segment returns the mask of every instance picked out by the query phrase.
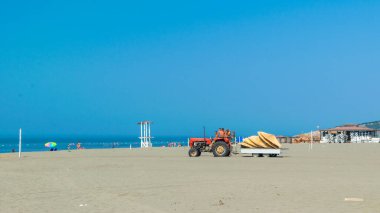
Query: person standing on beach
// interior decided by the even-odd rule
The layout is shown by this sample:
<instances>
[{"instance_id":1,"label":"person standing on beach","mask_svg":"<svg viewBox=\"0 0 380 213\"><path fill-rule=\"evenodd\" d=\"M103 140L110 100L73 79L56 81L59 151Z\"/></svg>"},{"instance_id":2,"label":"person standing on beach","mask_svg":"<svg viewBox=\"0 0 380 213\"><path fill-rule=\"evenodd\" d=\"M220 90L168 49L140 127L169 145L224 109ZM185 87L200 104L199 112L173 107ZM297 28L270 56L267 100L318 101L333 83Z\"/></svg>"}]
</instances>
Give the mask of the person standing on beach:
<instances>
[{"instance_id":1,"label":"person standing on beach","mask_svg":"<svg viewBox=\"0 0 380 213\"><path fill-rule=\"evenodd\" d=\"M80 141L79 140L76 146L78 150L82 149Z\"/></svg>"}]
</instances>

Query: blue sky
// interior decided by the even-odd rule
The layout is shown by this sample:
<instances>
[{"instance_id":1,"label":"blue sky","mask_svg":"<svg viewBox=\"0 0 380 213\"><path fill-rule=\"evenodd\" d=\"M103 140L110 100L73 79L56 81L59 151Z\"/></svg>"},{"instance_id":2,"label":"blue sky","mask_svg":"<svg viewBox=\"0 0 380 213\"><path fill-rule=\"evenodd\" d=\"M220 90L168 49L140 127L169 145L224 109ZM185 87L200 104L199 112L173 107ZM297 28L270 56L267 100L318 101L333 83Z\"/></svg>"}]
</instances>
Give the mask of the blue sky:
<instances>
[{"instance_id":1,"label":"blue sky","mask_svg":"<svg viewBox=\"0 0 380 213\"><path fill-rule=\"evenodd\" d=\"M318 125L328 127L350 122L365 122L379 119L378 112L380 101L378 97L380 74L380 1L282 1L270 0L266 1L57 1L1 1L0 6L0 135L17 134L18 128L23 127L25 134L36 135L52 134L67 135L122 135L133 136L139 134L138 121L147 119L155 121L152 131L153 135L183 135L188 136L202 134L202 127L206 126L209 134L218 127L234 128L238 134L249 135L261 130L284 135L291 135L313 129Z\"/></svg>"}]
</instances>

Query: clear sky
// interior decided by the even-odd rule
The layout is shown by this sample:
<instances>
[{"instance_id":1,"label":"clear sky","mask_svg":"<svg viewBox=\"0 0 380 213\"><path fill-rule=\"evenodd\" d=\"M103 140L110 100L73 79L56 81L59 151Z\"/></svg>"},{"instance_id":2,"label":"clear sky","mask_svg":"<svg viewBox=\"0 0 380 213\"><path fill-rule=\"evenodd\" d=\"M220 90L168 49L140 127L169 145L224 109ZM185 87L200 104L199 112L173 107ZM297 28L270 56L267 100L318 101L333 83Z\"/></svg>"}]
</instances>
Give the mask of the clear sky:
<instances>
[{"instance_id":1,"label":"clear sky","mask_svg":"<svg viewBox=\"0 0 380 213\"><path fill-rule=\"evenodd\" d=\"M275 134L290 135L315 129L318 124L323 128L350 122L365 122L379 119L380 100L378 93L380 86L380 1L317 1L313 0L219 1L88 1L32 1L2 0L0 7L0 135L17 134L18 128L22 127L25 133L32 135L50 134L73 135L139 135L139 128L135 122L147 119L155 122L152 131L152 135L201 135L203 125L207 128L209 134L218 127L234 128L238 134L250 135L261 129Z\"/></svg>"}]
</instances>

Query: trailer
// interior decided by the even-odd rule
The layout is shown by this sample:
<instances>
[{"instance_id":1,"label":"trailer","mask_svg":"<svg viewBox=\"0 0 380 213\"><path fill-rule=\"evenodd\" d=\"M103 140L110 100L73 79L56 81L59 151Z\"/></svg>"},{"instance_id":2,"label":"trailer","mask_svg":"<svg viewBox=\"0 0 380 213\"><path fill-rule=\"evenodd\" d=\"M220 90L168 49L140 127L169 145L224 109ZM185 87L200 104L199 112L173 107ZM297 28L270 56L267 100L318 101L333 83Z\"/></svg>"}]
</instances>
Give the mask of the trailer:
<instances>
[{"instance_id":1,"label":"trailer","mask_svg":"<svg viewBox=\"0 0 380 213\"><path fill-rule=\"evenodd\" d=\"M240 151L241 154L251 154L252 156L257 155L259 157L264 157L262 156L266 155L270 157L276 157L280 155L281 151L281 149L259 149L245 148L241 148Z\"/></svg>"},{"instance_id":2,"label":"trailer","mask_svg":"<svg viewBox=\"0 0 380 213\"><path fill-rule=\"evenodd\" d=\"M250 154L253 156L264 157L262 156L276 157L280 155L281 153L281 149L274 149L256 148L241 148L240 144L236 144L232 145L232 153L235 154Z\"/></svg>"}]
</instances>

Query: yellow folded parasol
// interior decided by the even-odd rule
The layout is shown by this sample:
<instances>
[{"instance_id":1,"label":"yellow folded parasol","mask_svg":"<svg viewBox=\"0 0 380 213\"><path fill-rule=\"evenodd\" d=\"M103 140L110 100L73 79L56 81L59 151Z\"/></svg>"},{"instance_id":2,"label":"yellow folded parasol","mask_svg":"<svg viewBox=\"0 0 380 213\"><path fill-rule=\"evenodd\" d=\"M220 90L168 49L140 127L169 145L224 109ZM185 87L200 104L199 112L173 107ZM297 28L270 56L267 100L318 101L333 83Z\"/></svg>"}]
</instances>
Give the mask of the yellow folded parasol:
<instances>
[{"instance_id":1,"label":"yellow folded parasol","mask_svg":"<svg viewBox=\"0 0 380 213\"><path fill-rule=\"evenodd\" d=\"M271 147L276 149L281 148L281 145L277 139L274 135L263 132L258 132L258 134L261 140L268 144Z\"/></svg>"}]
</instances>

